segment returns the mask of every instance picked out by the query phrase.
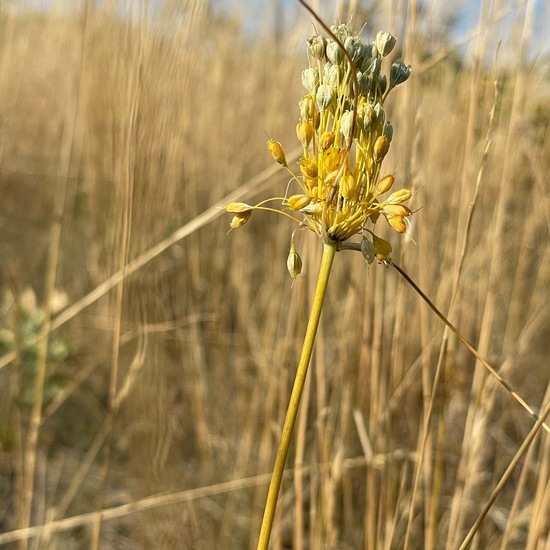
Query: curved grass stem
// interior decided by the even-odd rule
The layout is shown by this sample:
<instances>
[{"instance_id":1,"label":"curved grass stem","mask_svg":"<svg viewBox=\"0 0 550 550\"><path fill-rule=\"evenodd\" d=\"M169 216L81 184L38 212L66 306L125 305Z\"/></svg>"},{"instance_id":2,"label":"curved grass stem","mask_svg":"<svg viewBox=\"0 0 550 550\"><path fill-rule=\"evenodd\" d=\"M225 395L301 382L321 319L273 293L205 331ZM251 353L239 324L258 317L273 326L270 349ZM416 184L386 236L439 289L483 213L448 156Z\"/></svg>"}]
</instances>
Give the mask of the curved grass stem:
<instances>
[{"instance_id":1,"label":"curved grass stem","mask_svg":"<svg viewBox=\"0 0 550 550\"><path fill-rule=\"evenodd\" d=\"M297 416L309 364L317 331L336 248L336 243L325 243L314 297L300 359L283 427L281 438L269 487L257 548L259 550L267 550L271 533L277 502L287 456L294 427Z\"/></svg>"}]
</instances>

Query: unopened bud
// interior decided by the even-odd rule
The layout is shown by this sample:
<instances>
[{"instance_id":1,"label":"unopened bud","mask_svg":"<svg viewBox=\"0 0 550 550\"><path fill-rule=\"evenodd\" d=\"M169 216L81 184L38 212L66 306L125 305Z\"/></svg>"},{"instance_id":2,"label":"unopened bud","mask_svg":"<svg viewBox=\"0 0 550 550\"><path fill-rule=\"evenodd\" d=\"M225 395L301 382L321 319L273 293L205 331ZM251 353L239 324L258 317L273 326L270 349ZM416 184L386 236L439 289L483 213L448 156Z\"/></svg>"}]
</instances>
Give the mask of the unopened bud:
<instances>
[{"instance_id":1,"label":"unopened bud","mask_svg":"<svg viewBox=\"0 0 550 550\"><path fill-rule=\"evenodd\" d=\"M375 44L378 51L380 55L384 57L388 55L393 49L396 43L396 38L390 33L386 31L380 31L377 35L375 40Z\"/></svg>"},{"instance_id":2,"label":"unopened bud","mask_svg":"<svg viewBox=\"0 0 550 550\"><path fill-rule=\"evenodd\" d=\"M390 69L390 87L392 88L406 81L410 76L412 69L411 65L407 65L400 59L393 63Z\"/></svg>"},{"instance_id":3,"label":"unopened bud","mask_svg":"<svg viewBox=\"0 0 550 550\"><path fill-rule=\"evenodd\" d=\"M386 218L391 227L400 233L405 233L407 228L405 223L402 217L386 216Z\"/></svg>"},{"instance_id":4,"label":"unopened bud","mask_svg":"<svg viewBox=\"0 0 550 550\"><path fill-rule=\"evenodd\" d=\"M320 137L319 142L319 147L322 151L326 151L328 149L333 145L335 138L335 134L332 132L326 132Z\"/></svg>"},{"instance_id":5,"label":"unopened bud","mask_svg":"<svg viewBox=\"0 0 550 550\"><path fill-rule=\"evenodd\" d=\"M340 124L340 129L343 135L348 140L351 136L354 114L352 111L347 111L342 114Z\"/></svg>"},{"instance_id":6,"label":"unopened bud","mask_svg":"<svg viewBox=\"0 0 550 550\"><path fill-rule=\"evenodd\" d=\"M302 261L294 246L293 238L292 237L290 251L287 260L287 267L291 277L295 279L302 271Z\"/></svg>"},{"instance_id":7,"label":"unopened bud","mask_svg":"<svg viewBox=\"0 0 550 550\"><path fill-rule=\"evenodd\" d=\"M383 194L387 192L393 186L394 182L394 176L390 174L389 174L380 179L377 185L377 193L379 194Z\"/></svg>"},{"instance_id":8,"label":"unopened bud","mask_svg":"<svg viewBox=\"0 0 550 550\"><path fill-rule=\"evenodd\" d=\"M379 136L375 142L373 151L374 153L374 160L377 162L381 162L386 155L388 151L390 146L390 142L388 138L384 135Z\"/></svg>"},{"instance_id":9,"label":"unopened bud","mask_svg":"<svg viewBox=\"0 0 550 550\"><path fill-rule=\"evenodd\" d=\"M311 201L312 197L305 195L294 195L285 200L290 209L294 211L298 211L307 206Z\"/></svg>"},{"instance_id":10,"label":"unopened bud","mask_svg":"<svg viewBox=\"0 0 550 550\"><path fill-rule=\"evenodd\" d=\"M314 131L312 123L309 121L301 121L296 127L296 133L299 140L304 148L308 147L312 139Z\"/></svg>"},{"instance_id":11,"label":"unopened bud","mask_svg":"<svg viewBox=\"0 0 550 550\"><path fill-rule=\"evenodd\" d=\"M316 179L318 174L318 168L315 159L311 158L302 158L300 161L300 170L304 176L310 179Z\"/></svg>"},{"instance_id":12,"label":"unopened bud","mask_svg":"<svg viewBox=\"0 0 550 550\"><path fill-rule=\"evenodd\" d=\"M405 202L411 198L412 193L409 189L403 188L391 194L387 200L386 203L390 205L401 204L399 203Z\"/></svg>"},{"instance_id":13,"label":"unopened bud","mask_svg":"<svg viewBox=\"0 0 550 550\"><path fill-rule=\"evenodd\" d=\"M333 100L333 91L330 86L326 85L319 85L316 96L316 101L317 107L320 112L323 112L329 108Z\"/></svg>"},{"instance_id":14,"label":"unopened bud","mask_svg":"<svg viewBox=\"0 0 550 550\"><path fill-rule=\"evenodd\" d=\"M409 216L413 213L407 206L400 204L388 204L384 206L384 212L391 216L404 218Z\"/></svg>"},{"instance_id":15,"label":"unopened bud","mask_svg":"<svg viewBox=\"0 0 550 550\"><path fill-rule=\"evenodd\" d=\"M230 213L241 213L251 211L253 210L253 207L245 203L239 202L232 202L223 207L224 210Z\"/></svg>"},{"instance_id":16,"label":"unopened bud","mask_svg":"<svg viewBox=\"0 0 550 550\"><path fill-rule=\"evenodd\" d=\"M345 56L342 48L339 43L332 40L329 40L326 47L326 53L328 60L332 63L336 65L340 64L343 60Z\"/></svg>"},{"instance_id":17,"label":"unopened bud","mask_svg":"<svg viewBox=\"0 0 550 550\"><path fill-rule=\"evenodd\" d=\"M319 74L316 68L306 68L302 73L301 78L302 84L307 91L314 94L319 84Z\"/></svg>"},{"instance_id":18,"label":"unopened bud","mask_svg":"<svg viewBox=\"0 0 550 550\"><path fill-rule=\"evenodd\" d=\"M232 219L230 223L230 227L233 229L238 228L242 226L250 219L252 212L251 210L245 212L237 213Z\"/></svg>"},{"instance_id":19,"label":"unopened bud","mask_svg":"<svg viewBox=\"0 0 550 550\"><path fill-rule=\"evenodd\" d=\"M325 57L326 40L323 36L315 36L306 41L308 50L312 57L319 60L321 60Z\"/></svg>"},{"instance_id":20,"label":"unopened bud","mask_svg":"<svg viewBox=\"0 0 550 550\"><path fill-rule=\"evenodd\" d=\"M350 56L353 62L356 64L361 60L364 54L365 48L364 41L357 37L349 36L344 43L345 48L347 52Z\"/></svg>"},{"instance_id":21,"label":"unopened bud","mask_svg":"<svg viewBox=\"0 0 550 550\"><path fill-rule=\"evenodd\" d=\"M333 90L337 90L339 84L341 79L342 75L341 76L342 71L339 65L328 65L328 63L325 67L325 81Z\"/></svg>"},{"instance_id":22,"label":"unopened bud","mask_svg":"<svg viewBox=\"0 0 550 550\"><path fill-rule=\"evenodd\" d=\"M315 103L314 96L310 94L305 96L299 103L301 119L304 120L310 120L314 119L315 115Z\"/></svg>"},{"instance_id":23,"label":"unopened bud","mask_svg":"<svg viewBox=\"0 0 550 550\"><path fill-rule=\"evenodd\" d=\"M287 166L286 158L282 147L280 143L272 139L268 139L268 150L271 155L277 162L283 166Z\"/></svg>"},{"instance_id":24,"label":"unopened bud","mask_svg":"<svg viewBox=\"0 0 550 550\"><path fill-rule=\"evenodd\" d=\"M357 191L353 175L348 173L343 175L340 180L340 194L347 200L352 200L356 199L356 191Z\"/></svg>"},{"instance_id":25,"label":"unopened bud","mask_svg":"<svg viewBox=\"0 0 550 550\"><path fill-rule=\"evenodd\" d=\"M387 88L387 79L385 75L379 75L377 80L378 84L378 92L381 96L382 95L384 94Z\"/></svg>"}]
</instances>

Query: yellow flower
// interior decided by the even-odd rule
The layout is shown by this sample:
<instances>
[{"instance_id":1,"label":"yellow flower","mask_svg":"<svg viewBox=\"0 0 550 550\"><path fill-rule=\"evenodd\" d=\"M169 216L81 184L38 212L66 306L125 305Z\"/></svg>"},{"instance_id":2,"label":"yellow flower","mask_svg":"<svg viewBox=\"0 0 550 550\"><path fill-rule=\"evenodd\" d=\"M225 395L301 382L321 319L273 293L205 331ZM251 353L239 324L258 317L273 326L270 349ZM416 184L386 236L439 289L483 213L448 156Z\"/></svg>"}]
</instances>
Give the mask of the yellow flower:
<instances>
[{"instance_id":1,"label":"yellow flower","mask_svg":"<svg viewBox=\"0 0 550 550\"><path fill-rule=\"evenodd\" d=\"M303 149L297 172L289 167L281 144L272 139L268 140L268 149L273 158L288 170L292 177L289 187L294 194L283 200L283 206L303 215L302 226L314 231L326 242L344 241L370 230L366 224L375 225L381 213L398 233L406 232L405 218L411 215L411 210L403 204L413 196L409 189L401 189L384 198L394 185L394 175L381 175L381 165L389 151L394 131L392 125L386 120L384 104L392 89L410 76L410 66L395 62L389 79L381 74L382 59L394 46L395 38L388 33L379 33L375 42L367 43L344 24L332 30L345 44L347 55L341 43L316 36L308 41L310 65L302 74L302 80L307 92L300 102L300 117L295 131ZM386 250L376 256L387 257ZM250 215L246 210L235 215Z\"/></svg>"}]
</instances>

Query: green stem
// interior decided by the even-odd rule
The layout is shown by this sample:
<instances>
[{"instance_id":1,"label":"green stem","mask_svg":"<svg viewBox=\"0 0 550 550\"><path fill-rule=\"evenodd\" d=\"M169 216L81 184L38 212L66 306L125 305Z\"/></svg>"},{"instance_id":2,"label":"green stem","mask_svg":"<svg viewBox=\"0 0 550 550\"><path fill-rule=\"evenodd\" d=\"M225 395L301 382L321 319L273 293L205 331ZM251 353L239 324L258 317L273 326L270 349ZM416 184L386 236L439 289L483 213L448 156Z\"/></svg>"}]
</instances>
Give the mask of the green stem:
<instances>
[{"instance_id":1,"label":"green stem","mask_svg":"<svg viewBox=\"0 0 550 550\"><path fill-rule=\"evenodd\" d=\"M325 296L334 256L336 252L336 243L325 243L314 298L298 367L283 427L282 434L271 479L260 532L257 550L267 550L273 523L276 506L291 438L297 416L309 364Z\"/></svg>"}]
</instances>

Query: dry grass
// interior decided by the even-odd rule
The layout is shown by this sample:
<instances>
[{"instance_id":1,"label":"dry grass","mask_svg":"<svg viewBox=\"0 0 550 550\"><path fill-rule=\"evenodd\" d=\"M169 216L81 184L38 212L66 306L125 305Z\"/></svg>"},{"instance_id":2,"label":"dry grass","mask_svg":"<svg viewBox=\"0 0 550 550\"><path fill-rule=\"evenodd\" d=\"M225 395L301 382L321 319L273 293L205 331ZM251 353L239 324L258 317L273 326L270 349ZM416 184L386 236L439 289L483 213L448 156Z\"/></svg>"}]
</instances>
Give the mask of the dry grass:
<instances>
[{"instance_id":1,"label":"dry grass","mask_svg":"<svg viewBox=\"0 0 550 550\"><path fill-rule=\"evenodd\" d=\"M0 285L5 297L0 314L0 365L0 545L16 548L89 548L94 525L102 527L96 548L252 548L255 544L270 471L303 333L321 247L311 235L296 235L305 270L292 289L285 265L291 231L286 221L258 215L242 230L226 235L228 219L216 217L211 206L270 166L264 130L293 150L303 55L301 44L312 28L301 19L282 43L242 36L242 21L209 13L203 2L186 1L151 15L141 2L130 3L128 22L89 1L73 14L0 12L0 118L2 123L0 177ZM368 267L358 254L338 253L273 537L274 549L403 549L411 514L409 549L457 549L532 426L531 419L464 349L394 271ZM387 171L397 169L396 179L417 189L412 243L391 238L397 260L444 312L457 291L450 317L536 411L550 399L549 374L550 83L540 60L524 52L532 25L529 2L508 17L513 29L494 68L494 39L500 32L489 11L478 36L471 37L464 64L434 13L409 17L405 31L397 9L370 14L368 32L372 37L380 25L402 38L415 77L393 96L390 117L396 133ZM541 432L499 494L470 548L543 550L550 544L550 438ZM55 288L68 294L71 315L51 321L58 328L50 338L37 442L33 443L30 419L39 359L23 345L34 310L24 289L33 288L41 304ZM489 153L482 161L497 72L500 87ZM166 249L127 270L124 266L183 227ZM424 430L438 363L443 368L422 453ZM259 185L279 195L287 178L274 173ZM481 169L471 227L465 223ZM17 537L31 515L32 537ZM45 272L54 262L56 283L48 283ZM419 456L419 489L413 500L413 488ZM54 344L68 349L68 356L55 353ZM94 511L105 507L101 525ZM55 222L62 222L58 247Z\"/></svg>"}]
</instances>

